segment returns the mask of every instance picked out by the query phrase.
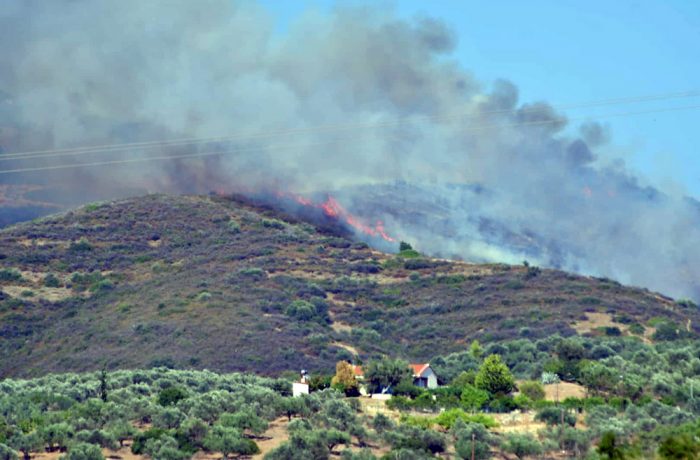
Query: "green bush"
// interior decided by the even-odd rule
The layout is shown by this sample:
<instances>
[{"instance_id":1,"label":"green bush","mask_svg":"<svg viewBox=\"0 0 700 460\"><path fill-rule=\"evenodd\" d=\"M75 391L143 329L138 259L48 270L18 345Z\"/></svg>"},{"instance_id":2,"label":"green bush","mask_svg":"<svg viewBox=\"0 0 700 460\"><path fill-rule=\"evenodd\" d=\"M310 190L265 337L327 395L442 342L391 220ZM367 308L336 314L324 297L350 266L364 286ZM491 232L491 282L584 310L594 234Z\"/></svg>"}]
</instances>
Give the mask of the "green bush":
<instances>
[{"instance_id":1,"label":"green bush","mask_svg":"<svg viewBox=\"0 0 700 460\"><path fill-rule=\"evenodd\" d=\"M460 395L461 405L466 409L473 412L481 410L488 401L490 397L488 392L469 384L464 385Z\"/></svg>"},{"instance_id":2,"label":"green bush","mask_svg":"<svg viewBox=\"0 0 700 460\"><path fill-rule=\"evenodd\" d=\"M165 389L161 391L158 395L158 403L162 406L171 406L175 405L180 401L188 397L188 393L183 389L179 387L174 386Z\"/></svg>"},{"instance_id":3,"label":"green bush","mask_svg":"<svg viewBox=\"0 0 700 460\"><path fill-rule=\"evenodd\" d=\"M519 459L523 459L527 457L533 457L542 454L543 450L542 446L536 438L529 434L511 433L507 433L504 437L504 441L502 447L504 451L514 454Z\"/></svg>"},{"instance_id":4,"label":"green bush","mask_svg":"<svg viewBox=\"0 0 700 460\"><path fill-rule=\"evenodd\" d=\"M519 384L518 386L521 393L529 398L533 401L537 401L541 400L545 398L545 392L544 387L539 381L525 381Z\"/></svg>"},{"instance_id":5,"label":"green bush","mask_svg":"<svg viewBox=\"0 0 700 460\"><path fill-rule=\"evenodd\" d=\"M141 455L145 453L146 445L149 440L155 440L167 435L167 431L163 429L157 428L151 428L143 432L135 435L133 441L131 448L132 453L136 455Z\"/></svg>"},{"instance_id":6,"label":"green bush","mask_svg":"<svg viewBox=\"0 0 700 460\"><path fill-rule=\"evenodd\" d=\"M289 305L285 311L286 314L291 317L301 321L309 321L317 317L317 310L313 303L303 300L295 300Z\"/></svg>"},{"instance_id":7,"label":"green bush","mask_svg":"<svg viewBox=\"0 0 700 460\"><path fill-rule=\"evenodd\" d=\"M17 452L12 449L8 446L4 444L0 443L0 460L18 460L18 456Z\"/></svg>"},{"instance_id":8,"label":"green bush","mask_svg":"<svg viewBox=\"0 0 700 460\"><path fill-rule=\"evenodd\" d=\"M434 418L433 421L444 428L448 429L452 428L458 419L466 423L475 423L480 424L487 428L494 428L498 426L497 422L491 417L487 415L479 413L477 414L470 414L460 409L450 409L442 413Z\"/></svg>"},{"instance_id":9,"label":"green bush","mask_svg":"<svg viewBox=\"0 0 700 460\"><path fill-rule=\"evenodd\" d=\"M87 239L83 237L76 241L71 242L69 247L69 251L74 252L85 252L92 251L93 246Z\"/></svg>"},{"instance_id":10,"label":"green bush","mask_svg":"<svg viewBox=\"0 0 700 460\"><path fill-rule=\"evenodd\" d=\"M0 269L0 281L5 281L14 282L22 280L22 275L18 270L14 269L9 269Z\"/></svg>"},{"instance_id":11,"label":"green bush","mask_svg":"<svg viewBox=\"0 0 700 460\"><path fill-rule=\"evenodd\" d=\"M563 424L574 427L576 423L576 417L567 410L561 407L552 406L539 409L535 417L535 420L543 422L550 426Z\"/></svg>"},{"instance_id":12,"label":"green bush","mask_svg":"<svg viewBox=\"0 0 700 460\"><path fill-rule=\"evenodd\" d=\"M104 460L104 457L99 446L94 444L84 443L80 442L73 445L69 448L67 453L59 458L62 460Z\"/></svg>"},{"instance_id":13,"label":"green bush","mask_svg":"<svg viewBox=\"0 0 700 460\"><path fill-rule=\"evenodd\" d=\"M59 279L52 273L48 273L50 274L47 274L43 281L44 286L52 288L56 288L61 287L61 283Z\"/></svg>"}]
</instances>

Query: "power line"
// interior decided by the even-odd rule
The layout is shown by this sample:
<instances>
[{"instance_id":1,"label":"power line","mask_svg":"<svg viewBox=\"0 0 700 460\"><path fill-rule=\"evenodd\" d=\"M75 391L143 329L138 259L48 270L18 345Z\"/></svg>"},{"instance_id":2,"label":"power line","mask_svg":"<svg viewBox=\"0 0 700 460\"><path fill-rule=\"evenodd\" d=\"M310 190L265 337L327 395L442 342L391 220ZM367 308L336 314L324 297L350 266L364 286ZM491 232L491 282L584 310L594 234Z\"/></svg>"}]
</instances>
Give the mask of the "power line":
<instances>
[{"instance_id":1,"label":"power line","mask_svg":"<svg viewBox=\"0 0 700 460\"><path fill-rule=\"evenodd\" d=\"M281 136L311 133L321 133L329 131L340 131L358 129L371 129L399 125L405 122L414 121L446 120L467 117L467 113L460 112L451 114L397 117L393 120L359 123L330 124L304 128L295 128L254 133L242 133L226 136L147 141L142 142L102 145L9 153L0 155L0 161L21 160L37 158L47 158L61 156L71 156L117 152L132 149L146 149L156 147L168 147L195 144L221 142L229 142L239 140L251 140ZM552 107L556 110L567 110L641 102L645 102L681 98L688 98L700 96L700 91L687 91L681 92L600 100L576 104ZM469 117L474 118L491 115L515 112L522 113L539 110L534 106L517 109L505 109L480 112Z\"/></svg>"},{"instance_id":2,"label":"power line","mask_svg":"<svg viewBox=\"0 0 700 460\"><path fill-rule=\"evenodd\" d=\"M211 156L227 155L237 153L250 153L286 149L303 149L316 146L326 146L346 141L342 139L301 145L273 147L259 147L248 149L243 148L225 151L216 151L176 155L170 155L151 157L134 158L96 162L67 164L59 165L0 170L0 174L5 174L31 172L112 165L157 161L163 161L196 158ZM548 120L540 120L527 122L506 124L494 124L470 127L468 130L472 131L497 127L541 126L551 124L557 124L569 120L582 120L590 117L565 118L561 117ZM646 114L698 109L700 105L693 105L640 111L628 112L598 116L595 118L607 118L622 117Z\"/></svg>"}]
</instances>

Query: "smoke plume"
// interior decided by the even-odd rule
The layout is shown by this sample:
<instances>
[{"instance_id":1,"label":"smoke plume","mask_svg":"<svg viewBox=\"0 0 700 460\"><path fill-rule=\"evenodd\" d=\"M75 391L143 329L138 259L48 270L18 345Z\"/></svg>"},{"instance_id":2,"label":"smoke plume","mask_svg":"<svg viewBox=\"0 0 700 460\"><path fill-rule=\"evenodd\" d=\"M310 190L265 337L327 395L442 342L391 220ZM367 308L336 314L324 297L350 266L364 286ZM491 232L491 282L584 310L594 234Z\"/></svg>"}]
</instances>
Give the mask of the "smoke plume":
<instances>
[{"instance_id":1,"label":"smoke plume","mask_svg":"<svg viewBox=\"0 0 700 460\"><path fill-rule=\"evenodd\" d=\"M4 153L185 138L222 138L206 142L129 148L123 150L0 162L1 170L133 159L152 156L224 153L176 160L0 174L0 186L45 187L45 192L23 197L67 204L155 191L206 192L216 189L272 189L308 193L334 190L351 209L384 221L385 228L431 254L482 261L529 262L613 278L678 296L700 297L700 207L695 201L643 185L620 161L600 161L600 150L610 140L606 127L595 122L573 127L548 103L520 103L516 85L502 80L486 86L450 57L457 39L445 23L431 18L399 19L389 11L368 7L338 8L331 13L309 12L284 34L276 33L270 13L255 3L224 0L111 1L55 0L4 0L0 18L0 148Z\"/></svg>"}]
</instances>

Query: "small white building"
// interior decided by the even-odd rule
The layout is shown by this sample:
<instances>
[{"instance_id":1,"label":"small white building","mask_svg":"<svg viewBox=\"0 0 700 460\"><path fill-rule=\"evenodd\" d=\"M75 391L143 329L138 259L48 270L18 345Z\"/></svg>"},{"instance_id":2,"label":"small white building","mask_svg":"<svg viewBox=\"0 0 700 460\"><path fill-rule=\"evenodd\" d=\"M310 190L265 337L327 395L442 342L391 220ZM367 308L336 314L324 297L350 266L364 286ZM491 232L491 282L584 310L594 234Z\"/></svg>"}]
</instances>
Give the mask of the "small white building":
<instances>
[{"instance_id":1,"label":"small white building","mask_svg":"<svg viewBox=\"0 0 700 460\"><path fill-rule=\"evenodd\" d=\"M292 383L292 397L296 397L300 396L304 394L309 394L308 374L306 370L301 370L301 376L300 381Z\"/></svg>"},{"instance_id":2,"label":"small white building","mask_svg":"<svg viewBox=\"0 0 700 460\"><path fill-rule=\"evenodd\" d=\"M423 364L412 364L409 366L413 369L414 385L422 388L433 389L438 388L438 384L437 377L428 362Z\"/></svg>"},{"instance_id":3,"label":"small white building","mask_svg":"<svg viewBox=\"0 0 700 460\"><path fill-rule=\"evenodd\" d=\"M309 387L308 383L300 382L293 382L292 387L292 394L295 398L304 394L309 394Z\"/></svg>"}]
</instances>

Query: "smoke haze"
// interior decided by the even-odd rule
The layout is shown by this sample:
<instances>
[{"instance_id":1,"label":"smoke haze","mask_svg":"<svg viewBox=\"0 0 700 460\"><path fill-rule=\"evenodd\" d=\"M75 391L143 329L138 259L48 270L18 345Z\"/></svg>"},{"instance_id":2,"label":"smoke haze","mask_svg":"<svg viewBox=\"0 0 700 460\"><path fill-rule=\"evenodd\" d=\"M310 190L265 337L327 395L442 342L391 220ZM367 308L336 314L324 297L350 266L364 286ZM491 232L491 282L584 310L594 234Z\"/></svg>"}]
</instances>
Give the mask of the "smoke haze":
<instances>
[{"instance_id":1,"label":"smoke haze","mask_svg":"<svg viewBox=\"0 0 700 460\"><path fill-rule=\"evenodd\" d=\"M598 159L611 134L596 122L570 127L562 115L546 103L521 104L515 84L502 80L486 86L450 57L457 39L445 23L431 18L400 20L390 11L372 8L339 8L328 14L309 12L283 36L276 33L270 14L256 3L219 0L148 1L6 0L0 12L0 148L3 153L168 139L241 135L234 140L80 155L0 162L0 170L216 151L230 153L200 158L0 175L0 187L39 185L47 187L55 203L67 204L155 191L190 193L224 189L276 188L304 193L334 189L349 207L362 210L368 218L382 218L388 230L432 254L478 261L530 262L619 279L677 296L700 298L700 206L694 201L642 185L620 162Z\"/></svg>"}]
</instances>

